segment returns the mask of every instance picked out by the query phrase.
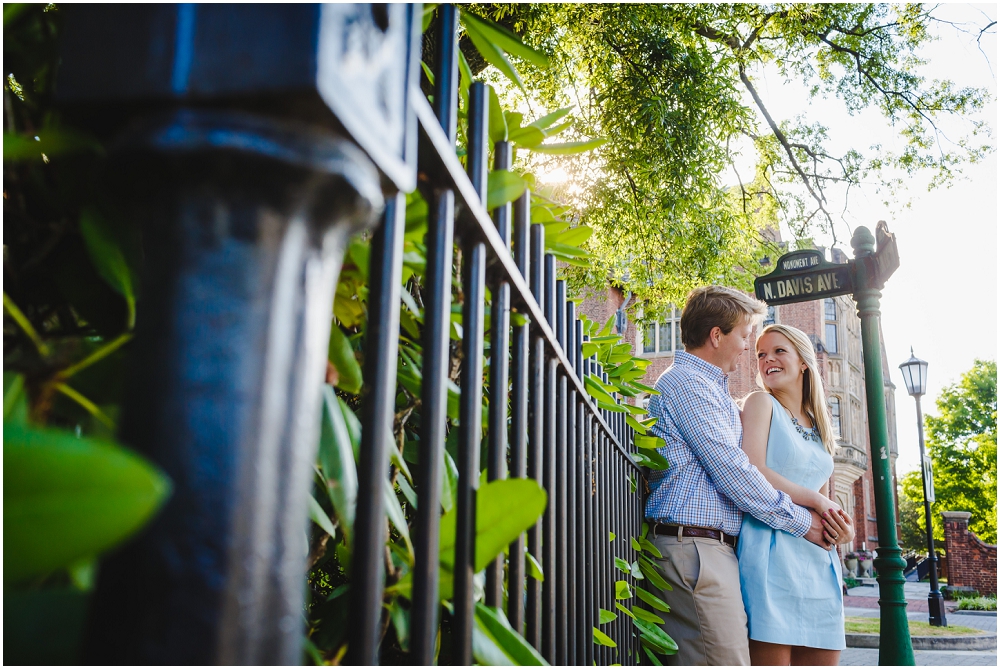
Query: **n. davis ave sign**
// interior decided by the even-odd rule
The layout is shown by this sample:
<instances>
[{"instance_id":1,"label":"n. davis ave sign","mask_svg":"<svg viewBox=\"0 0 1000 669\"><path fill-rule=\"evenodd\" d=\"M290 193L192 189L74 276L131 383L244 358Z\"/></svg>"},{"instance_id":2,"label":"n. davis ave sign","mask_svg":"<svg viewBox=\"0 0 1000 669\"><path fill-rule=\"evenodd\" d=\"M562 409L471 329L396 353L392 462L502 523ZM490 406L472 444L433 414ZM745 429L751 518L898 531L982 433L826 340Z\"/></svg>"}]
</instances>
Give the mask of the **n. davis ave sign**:
<instances>
[{"instance_id":1,"label":"n. davis ave sign","mask_svg":"<svg viewBox=\"0 0 1000 669\"><path fill-rule=\"evenodd\" d=\"M803 250L785 254L779 258L774 272L754 280L756 296L770 305L775 305L813 300L853 293L854 291L851 268L849 264L839 264L826 262L821 252L814 250Z\"/></svg>"}]
</instances>

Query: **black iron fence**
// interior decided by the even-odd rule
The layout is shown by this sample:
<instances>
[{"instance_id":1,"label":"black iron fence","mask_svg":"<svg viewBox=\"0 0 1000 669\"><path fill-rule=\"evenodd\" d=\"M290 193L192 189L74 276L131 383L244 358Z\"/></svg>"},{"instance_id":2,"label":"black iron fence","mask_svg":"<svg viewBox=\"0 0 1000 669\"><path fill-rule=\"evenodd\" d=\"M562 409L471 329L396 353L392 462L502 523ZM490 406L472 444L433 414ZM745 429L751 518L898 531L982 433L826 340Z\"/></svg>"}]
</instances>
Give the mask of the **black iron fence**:
<instances>
[{"instance_id":1,"label":"black iron fence","mask_svg":"<svg viewBox=\"0 0 1000 669\"><path fill-rule=\"evenodd\" d=\"M136 357L146 379L127 410L124 435L172 475L177 492L151 530L121 553L100 583L88 645L88 661L179 663L297 663L304 564L299 548L320 404L322 350L329 331L329 308L346 235L368 224L388 193L372 238L357 510L351 574L349 663L377 665L386 531L383 491L392 441L406 191L418 186L430 207L424 292L422 407L411 607L411 654L415 664L433 664L439 624L439 501L446 434L453 248L460 248L463 325L452 631L454 663L472 664L476 504L482 434L487 434L487 478L535 478L549 499L543 517L486 569L485 605L505 608L508 620L551 664L637 663L638 639L625 615L602 627L598 611L631 606L634 579L613 559L638 560L630 540L642 522L644 485L625 415L600 409L586 390L586 375L602 373L595 359L583 358L584 329L544 242L544 226L530 222L531 195L486 212L488 88L474 82L469 95L466 169L456 156L458 81L458 15L451 5L438 9L433 108L417 86L420 6L202 6L129 8L124 15L93 7L68 17L69 52L76 48L76 85L63 87L64 99L105 122L109 103L127 119L115 155L119 178L133 193L135 215L153 220L165 252L155 269L161 288L146 296L146 310L159 316L156 333L140 331ZM490 309L489 411L485 431L482 422L486 307ZM511 148L503 142L493 147L495 169L509 168ZM540 560L544 581L527 575L525 550ZM595 645L592 631L600 626L617 646ZM299 30L302 45L274 41ZM93 69L118 81L94 81ZM264 55L246 52L248 43L266 50Z\"/></svg>"}]
</instances>

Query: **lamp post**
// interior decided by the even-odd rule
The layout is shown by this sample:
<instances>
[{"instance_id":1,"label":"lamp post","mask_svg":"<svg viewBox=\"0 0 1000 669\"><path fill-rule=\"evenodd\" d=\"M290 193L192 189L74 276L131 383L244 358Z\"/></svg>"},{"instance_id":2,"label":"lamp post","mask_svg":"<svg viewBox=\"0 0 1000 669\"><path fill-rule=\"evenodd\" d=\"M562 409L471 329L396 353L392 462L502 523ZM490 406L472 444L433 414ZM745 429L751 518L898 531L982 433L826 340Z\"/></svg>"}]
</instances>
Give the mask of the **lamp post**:
<instances>
[{"instance_id":1,"label":"lamp post","mask_svg":"<svg viewBox=\"0 0 1000 669\"><path fill-rule=\"evenodd\" d=\"M916 400L916 407L924 498L925 520L928 552L931 563L930 569L931 589L928 597L929 625L947 627L944 603L938 581L938 563L934 546L930 505L933 500L933 482L931 472L925 453L921 400L926 391L928 363L915 357L911 346L911 358L899 366L903 376L907 391Z\"/></svg>"}]
</instances>

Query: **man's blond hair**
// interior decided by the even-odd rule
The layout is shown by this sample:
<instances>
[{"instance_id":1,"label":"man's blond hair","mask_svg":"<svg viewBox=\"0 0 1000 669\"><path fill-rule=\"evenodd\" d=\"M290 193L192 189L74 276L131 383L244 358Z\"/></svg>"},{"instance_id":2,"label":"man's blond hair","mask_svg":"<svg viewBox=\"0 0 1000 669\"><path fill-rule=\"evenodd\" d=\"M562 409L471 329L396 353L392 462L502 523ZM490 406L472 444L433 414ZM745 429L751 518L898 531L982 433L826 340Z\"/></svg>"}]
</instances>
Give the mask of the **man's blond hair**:
<instances>
[{"instance_id":1,"label":"man's blond hair","mask_svg":"<svg viewBox=\"0 0 1000 669\"><path fill-rule=\"evenodd\" d=\"M704 345L712 329L717 326L727 336L737 325L748 321L752 323L766 315L766 304L736 289L715 285L696 288L689 293L680 321L682 341L686 349L696 349Z\"/></svg>"}]
</instances>

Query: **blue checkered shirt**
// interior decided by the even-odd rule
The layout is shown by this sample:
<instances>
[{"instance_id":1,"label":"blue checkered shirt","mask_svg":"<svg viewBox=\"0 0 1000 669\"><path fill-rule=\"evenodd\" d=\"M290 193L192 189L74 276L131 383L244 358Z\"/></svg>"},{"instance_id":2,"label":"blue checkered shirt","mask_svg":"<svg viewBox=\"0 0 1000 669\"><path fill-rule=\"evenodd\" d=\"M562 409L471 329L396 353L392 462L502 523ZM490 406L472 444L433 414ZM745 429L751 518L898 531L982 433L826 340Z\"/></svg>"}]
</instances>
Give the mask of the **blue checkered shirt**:
<instances>
[{"instance_id":1,"label":"blue checkered shirt","mask_svg":"<svg viewBox=\"0 0 1000 669\"><path fill-rule=\"evenodd\" d=\"M741 449L742 429L739 410L728 391L728 378L719 367L686 352L677 352L672 366L658 378L655 388L661 394L652 396L648 408L649 415L658 419L651 431L666 441L666 446L658 450L669 462L669 469L651 472L650 481L651 492L646 503L646 517L665 523L717 529L734 536L739 534L744 511L774 528L801 538L811 526L810 514L805 508L795 505L787 494L773 488Z\"/></svg>"}]
</instances>

